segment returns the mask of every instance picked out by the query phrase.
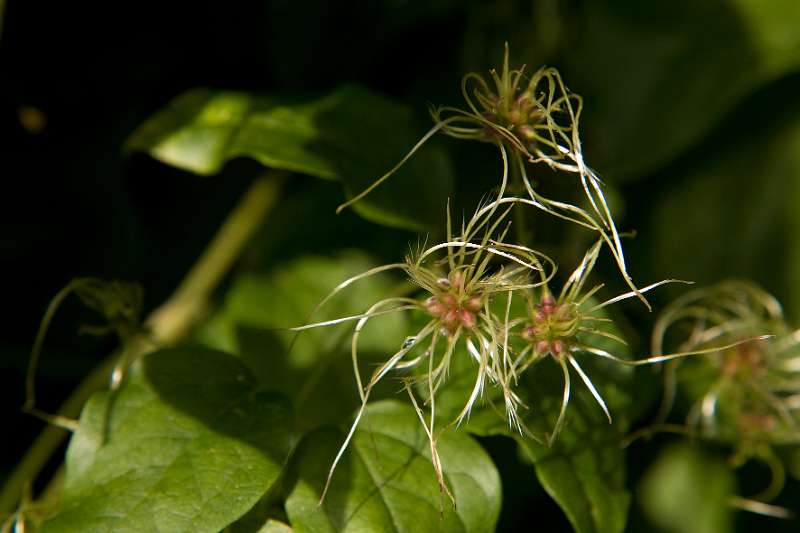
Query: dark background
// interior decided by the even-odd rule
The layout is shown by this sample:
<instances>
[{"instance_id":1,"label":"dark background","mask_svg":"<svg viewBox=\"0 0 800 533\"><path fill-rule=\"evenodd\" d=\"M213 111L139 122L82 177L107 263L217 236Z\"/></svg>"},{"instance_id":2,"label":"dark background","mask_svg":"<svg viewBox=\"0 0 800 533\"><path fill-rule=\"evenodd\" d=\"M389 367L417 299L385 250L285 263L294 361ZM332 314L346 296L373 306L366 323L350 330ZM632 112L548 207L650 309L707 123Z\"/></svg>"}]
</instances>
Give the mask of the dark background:
<instances>
[{"instance_id":1,"label":"dark background","mask_svg":"<svg viewBox=\"0 0 800 533\"><path fill-rule=\"evenodd\" d=\"M499 66L505 39L511 44L513 63L559 66L571 89L585 96L584 152L615 194L622 228L639 230L638 238L626 245L635 277L645 281L678 276L706 283L733 275L754 278L785 302L789 318L799 314L800 235L797 184L800 178L800 14L789 2L770 2L749 11L736 7L758 2L676 1L653 7L640 2L468 1L409 2L398 0L340 2L273 0L217 3L143 2L54 2L7 0L0 39L0 172L4 184L0 254L5 283L0 358L0 406L6 427L0 477L14 466L43 424L20 413L25 367L36 330L49 299L74 276L137 280L146 290L146 309L153 309L169 295L259 168L251 161L233 161L218 178L202 178L165 166L141 154L126 155L121 147L134 128L180 93L197 86L306 93L329 91L344 82L357 82L416 108L423 124L428 103L461 104L459 81L464 72ZM113 341L76 335L77 326L95 318L73 301L59 314L48 337L39 378L41 406L51 411L114 345ZM558 508L538 489L520 489L525 484L506 441L487 441L505 479L502 530L569 529ZM496 172L493 159L485 174L476 172L482 152L446 142L458 170L458 192L466 199L485 189ZM392 261L387 240L403 248L417 237L403 231L385 231L349 214L350 240ZM304 245L293 243L272 260L339 247L322 232ZM286 195L337 193L336 188L299 175L289 183ZM795 524L739 513L736 526L743 532L755 527L794 530ZM630 457L632 478L640 472L648 454L634 450ZM632 308L631 322L648 329L653 317ZM798 502L798 485L791 481L780 503ZM630 530L647 528L634 503ZM656 305L665 303L672 293L668 289L652 298Z\"/></svg>"}]
</instances>

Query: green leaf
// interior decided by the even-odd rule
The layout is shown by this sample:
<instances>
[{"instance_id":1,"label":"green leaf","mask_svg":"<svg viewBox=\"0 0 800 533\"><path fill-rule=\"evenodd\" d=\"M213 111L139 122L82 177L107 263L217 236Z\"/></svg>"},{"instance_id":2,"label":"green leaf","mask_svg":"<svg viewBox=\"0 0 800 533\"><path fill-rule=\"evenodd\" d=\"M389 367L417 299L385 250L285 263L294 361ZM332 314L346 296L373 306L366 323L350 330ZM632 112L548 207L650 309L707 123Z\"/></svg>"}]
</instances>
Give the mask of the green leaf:
<instances>
[{"instance_id":1,"label":"green leaf","mask_svg":"<svg viewBox=\"0 0 800 533\"><path fill-rule=\"evenodd\" d=\"M237 522L226 528L222 533L293 533L293 529L287 524L281 521L271 518L270 518L260 524L261 525L252 526L251 522L243 523Z\"/></svg>"},{"instance_id":2,"label":"green leaf","mask_svg":"<svg viewBox=\"0 0 800 533\"><path fill-rule=\"evenodd\" d=\"M597 417L587 417L583 420L573 411L570 428L565 428L551 448L527 438L517 436L516 440L535 465L537 478L548 494L558 503L577 532L622 532L625 528L631 494L625 489L625 471L624 454L620 449L621 433L608 427L607 422Z\"/></svg>"},{"instance_id":3,"label":"green leaf","mask_svg":"<svg viewBox=\"0 0 800 533\"><path fill-rule=\"evenodd\" d=\"M620 444L628 426L625 409L627 401L625 388L630 385L630 374L607 366L602 361L595 364L580 359L580 363L602 395L612 413L614 424L609 424L604 414L578 377L572 374L572 392L565 425L552 448L525 436L513 435L534 464L538 481L564 511L576 531L580 533L602 533L621 532L625 528L630 497L625 487L625 456ZM540 435L552 430L560 407L562 378L560 369L550 361L544 361L525 380L527 388L527 402L530 408L525 420L531 430Z\"/></svg>"},{"instance_id":4,"label":"green leaf","mask_svg":"<svg viewBox=\"0 0 800 533\"><path fill-rule=\"evenodd\" d=\"M632 403L630 395L633 373L631 368L581 352L574 355L603 398L613 418L613 424L609 424L603 412L578 376L572 371L572 391L566 424L555 443L550 447L536 441L516 435L517 441L533 461L539 482L564 511L576 531L580 533L608 533L624 531L627 520L630 496L625 484L625 454L620 444L629 426ZM560 371L552 361L546 361L533 369L526 380L530 413L525 419L534 431L547 431L554 426L560 404L562 389ZM582 342L625 359L630 358L630 351L626 346L605 337L584 334L579 337ZM621 337L621 332L611 322L593 324L597 328ZM588 306L597 303L590 299Z\"/></svg>"},{"instance_id":5,"label":"green leaf","mask_svg":"<svg viewBox=\"0 0 800 533\"><path fill-rule=\"evenodd\" d=\"M393 401L384 401L370 404L346 453L338 466L324 504L317 505L331 463L344 438L340 431L320 430L310 434L299 445L292 463L292 479L295 484L286 502L286 508L291 524L296 532L425 532L485 532L494 530L501 504L500 479L489 457L473 439L462 432L446 431L437 442L446 480L456 499L457 510L440 492L429 454L429 441L412 406Z\"/></svg>"},{"instance_id":6,"label":"green leaf","mask_svg":"<svg viewBox=\"0 0 800 533\"><path fill-rule=\"evenodd\" d=\"M348 85L316 100L209 89L196 89L180 96L140 127L128 141L129 149L147 152L163 162L198 174L207 175L219 172L227 161L239 157L249 157L267 166L340 181L349 196L357 194L393 167L423 135L409 109L387 98L357 86ZM422 149L391 179L355 206L356 211L369 220L387 225L419 230L441 222L453 179L448 159L442 151L430 146Z\"/></svg>"},{"instance_id":7,"label":"green leaf","mask_svg":"<svg viewBox=\"0 0 800 533\"><path fill-rule=\"evenodd\" d=\"M99 392L92 397L82 413L80 429L74 435L67 454L67 468L62 507L58 515L43 528L46 532L91 531L218 531L247 512L275 482L281 473L291 445L291 418L289 404L282 397L258 391L255 379L236 358L225 353L197 348L181 348L154 352L133 365L126 381L117 392Z\"/></svg>"},{"instance_id":8,"label":"green leaf","mask_svg":"<svg viewBox=\"0 0 800 533\"><path fill-rule=\"evenodd\" d=\"M263 527L259 529L258 533L292 533L292 528L285 524L276 520L270 519L265 523Z\"/></svg>"},{"instance_id":9,"label":"green leaf","mask_svg":"<svg viewBox=\"0 0 800 533\"><path fill-rule=\"evenodd\" d=\"M729 111L760 87L800 67L800 3L793 0L719 0L711 2L681 0L668 2L582 2L578 9L564 14L569 47L565 47L567 84L585 96L586 110L584 121L586 136L587 161L611 179L629 179L642 176L663 166L708 134Z\"/></svg>"},{"instance_id":10,"label":"green leaf","mask_svg":"<svg viewBox=\"0 0 800 533\"><path fill-rule=\"evenodd\" d=\"M294 399L300 428L309 428L324 424L338 424L360 404L351 362L350 341L355 322L305 331L299 334L275 330L308 323L363 313L377 301L395 294L396 286L389 274L380 274L354 283L341 292L310 318L309 313L340 283L375 266L364 254L348 251L332 257L303 257L281 266L267 274L245 273L235 279L220 309L198 332L198 339L205 344L239 354L265 387L282 392ZM399 348L407 334L407 322L403 313L374 318L362 331L360 353L365 371L374 363L384 361ZM393 384L391 393L397 392Z\"/></svg>"},{"instance_id":11,"label":"green leaf","mask_svg":"<svg viewBox=\"0 0 800 533\"><path fill-rule=\"evenodd\" d=\"M732 510L727 501L735 493L735 478L722 460L701 453L696 446L681 444L665 449L642 479L640 492L641 504L648 517L663 531L679 533L720 533L732 530Z\"/></svg>"}]
</instances>

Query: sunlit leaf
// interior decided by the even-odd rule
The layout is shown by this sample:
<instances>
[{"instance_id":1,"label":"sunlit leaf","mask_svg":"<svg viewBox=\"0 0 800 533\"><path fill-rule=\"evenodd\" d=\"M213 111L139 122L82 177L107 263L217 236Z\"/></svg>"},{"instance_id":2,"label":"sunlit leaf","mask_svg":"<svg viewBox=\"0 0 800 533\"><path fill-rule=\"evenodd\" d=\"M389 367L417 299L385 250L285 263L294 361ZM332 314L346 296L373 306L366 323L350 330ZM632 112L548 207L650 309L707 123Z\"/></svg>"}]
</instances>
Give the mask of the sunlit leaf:
<instances>
[{"instance_id":1,"label":"sunlit leaf","mask_svg":"<svg viewBox=\"0 0 800 533\"><path fill-rule=\"evenodd\" d=\"M276 520L270 519L265 523L263 527L259 529L257 533L292 533L292 528L285 524Z\"/></svg>"},{"instance_id":2,"label":"sunlit leaf","mask_svg":"<svg viewBox=\"0 0 800 533\"><path fill-rule=\"evenodd\" d=\"M347 85L319 99L312 99L209 89L196 89L180 96L140 127L127 142L130 149L147 152L163 162L199 174L208 175L218 173L227 161L239 157L249 157L267 166L340 181L349 196L357 194L395 165L416 142L424 132L409 109L387 98L357 86ZM430 145L422 150L390 180L354 206L358 213L371 220L388 225L423 230L442 221L446 201L452 186L452 171L444 153Z\"/></svg>"},{"instance_id":3,"label":"sunlit leaf","mask_svg":"<svg viewBox=\"0 0 800 533\"><path fill-rule=\"evenodd\" d=\"M338 467L323 506L317 505L331 463L344 437L341 432L330 430L321 430L308 435L300 444L293 460L293 488L286 503L286 509L293 527L296 532L430 532L485 532L493 530L499 514L501 499L499 476L489 457L473 439L464 433L449 431L441 435L438 446L446 480L456 499L457 509L440 492L430 457L428 439L412 407L392 400L371 404L348 450Z\"/></svg>"},{"instance_id":4,"label":"sunlit leaf","mask_svg":"<svg viewBox=\"0 0 800 533\"><path fill-rule=\"evenodd\" d=\"M273 394L259 391L255 379L236 358L225 353L196 348L182 348L154 352L132 367L129 378L117 393L101 392L92 397L81 416L81 426L74 436L67 454L67 470L62 506L58 515L43 528L48 532L89 531L217 531L247 512L279 477L291 445L291 415L287 400Z\"/></svg>"}]
</instances>

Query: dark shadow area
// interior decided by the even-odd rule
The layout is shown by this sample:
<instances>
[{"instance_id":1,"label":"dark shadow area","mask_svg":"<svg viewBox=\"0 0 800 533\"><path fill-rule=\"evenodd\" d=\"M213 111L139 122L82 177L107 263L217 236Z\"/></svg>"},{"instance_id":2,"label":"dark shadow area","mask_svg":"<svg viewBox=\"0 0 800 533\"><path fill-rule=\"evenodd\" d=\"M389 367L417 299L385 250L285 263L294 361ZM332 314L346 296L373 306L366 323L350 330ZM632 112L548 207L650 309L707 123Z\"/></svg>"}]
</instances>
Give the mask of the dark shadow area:
<instances>
[{"instance_id":1,"label":"dark shadow area","mask_svg":"<svg viewBox=\"0 0 800 533\"><path fill-rule=\"evenodd\" d=\"M712 136L667 167L638 184L626 188L626 195L633 199L629 204L632 225L641 229L640 237L628 245L630 261L644 274L656 279L667 275L691 279L699 285L708 285L725 278L742 277L756 281L773 294L781 295L788 317L797 317L800 303L791 299L794 273L790 252L794 206L788 199L794 194L798 177L793 175L787 159L795 152L787 139L788 133L800 131L800 104L796 96L800 90L800 76L794 75L759 91L732 110ZM667 212L673 215L674 228L658 226L671 221L652 217L674 190L696 190L697 196L673 197ZM653 293L653 302L662 304L684 291L675 285ZM668 253L654 251L653 234L661 235L661 247L668 247ZM778 112L765 112L764 102L769 102Z\"/></svg>"},{"instance_id":2,"label":"dark shadow area","mask_svg":"<svg viewBox=\"0 0 800 533\"><path fill-rule=\"evenodd\" d=\"M371 254L379 264L396 262L402 260L410 244L415 244L417 238L412 232L384 227L366 222L351 210L347 210L337 215L334 210L346 199L340 183L303 176L294 176L286 185L280 203L270 213L254 239L248 255L245 259L246 267L266 272L269 266L287 262L310 253L317 255L332 255L348 248L368 247ZM274 230L281 227L280 232Z\"/></svg>"},{"instance_id":3,"label":"dark shadow area","mask_svg":"<svg viewBox=\"0 0 800 533\"><path fill-rule=\"evenodd\" d=\"M532 527L528 513L531 506L535 506L537 519L546 524L551 533L573 531L563 512L538 483L533 466L523 457L516 441L507 437L494 436L479 438L480 443L490 455L498 470L502 481L503 505L497 527L498 532L530 532Z\"/></svg>"},{"instance_id":4,"label":"dark shadow area","mask_svg":"<svg viewBox=\"0 0 800 533\"><path fill-rule=\"evenodd\" d=\"M570 44L561 50L567 84L585 97L586 110L583 128L587 161L596 166L603 177L614 183L620 178L635 179L663 166L710 133L730 108L740 102L758 82L757 78L763 67L758 44L752 41L751 31L738 8L724 0L698 2L682 0L665 4L644 4L631 0L607 1L577 1L563 39Z\"/></svg>"}]
</instances>

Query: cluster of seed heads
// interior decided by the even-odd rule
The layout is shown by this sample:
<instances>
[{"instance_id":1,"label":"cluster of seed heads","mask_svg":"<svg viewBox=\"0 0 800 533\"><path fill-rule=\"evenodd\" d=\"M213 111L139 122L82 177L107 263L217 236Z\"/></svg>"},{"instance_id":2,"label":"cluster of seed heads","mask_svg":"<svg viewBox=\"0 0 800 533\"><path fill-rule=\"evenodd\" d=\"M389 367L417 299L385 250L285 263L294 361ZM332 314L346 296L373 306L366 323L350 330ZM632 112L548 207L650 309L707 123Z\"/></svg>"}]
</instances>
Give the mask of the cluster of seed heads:
<instances>
[{"instance_id":1,"label":"cluster of seed heads","mask_svg":"<svg viewBox=\"0 0 800 533\"><path fill-rule=\"evenodd\" d=\"M474 362L475 383L465 395L464 406L451 423L461 425L480 401L501 397L509 427L535 438L520 415L521 406L536 411L537 405L525 405L517 391L519 375L549 356L562 370L564 381L561 408L545 441L552 446L565 423L570 396L570 379L575 372L611 423L611 412L579 360L590 355L625 365L651 364L732 348L748 340L736 338L726 346L693 346L668 355L657 350L656 355L636 360L623 359L605 350L597 339L611 340L624 344L624 340L602 325L610 320L602 314L606 306L634 296L650 307L643 294L660 285L678 280L666 280L638 288L629 276L619 235L598 178L584 161L577 129L583 101L567 90L556 69L542 68L526 79L524 69L510 70L507 48L502 72L490 71L493 88L478 74L468 74L461 85L468 110L445 106L432 110L436 124L395 167L338 210L359 201L396 172L433 134L439 131L457 138L496 144L503 164L498 193L487 201L454 234L448 207L446 240L408 256L404 262L377 267L341 283L327 299L360 279L394 269L404 271L409 282L424 293L420 298L392 297L377 302L363 314L297 327L295 331L357 320L352 342L355 377L362 404L329 473L321 499L325 497L335 469L354 434L375 384L390 373L400 374L429 439L431 458L443 493L453 497L445 483L437 448L436 393L445 386L452 361L461 358ZM532 208L596 233L597 240L558 292L550 289L557 265L550 258L523 242L509 242L509 212ZM365 381L361 377L358 362L358 341L362 330L373 317L398 312L422 312L429 320L414 334ZM539 163L576 176L590 208L541 196L528 174L528 166ZM596 304L594 298L603 285L586 285L602 249L609 249L629 291ZM506 195L510 171L528 196ZM520 316L514 300L526 303L527 312ZM427 408L427 418L420 404Z\"/></svg>"},{"instance_id":2,"label":"cluster of seed heads","mask_svg":"<svg viewBox=\"0 0 800 533\"><path fill-rule=\"evenodd\" d=\"M676 429L701 439L725 443L734 447L729 461L736 468L753 459L764 464L772 471L772 481L763 492L739 503L748 510L781 516L786 515L786 510L765 504L776 497L783 487L785 468L775 447L800 444L800 381L796 378L800 365L800 332L792 330L783 317L781 306L773 296L751 282L733 280L690 291L666 307L656 323L653 335L653 350L659 354L666 344L676 343L680 350L706 349L706 356L687 363L670 362L664 374L666 392L659 416L651 431L672 430L665 420L672 406L678 384L684 380L707 382L709 387L699 391L694 387L685 389L692 406L682 428ZM765 333L769 334L769 338L756 338Z\"/></svg>"}]
</instances>

